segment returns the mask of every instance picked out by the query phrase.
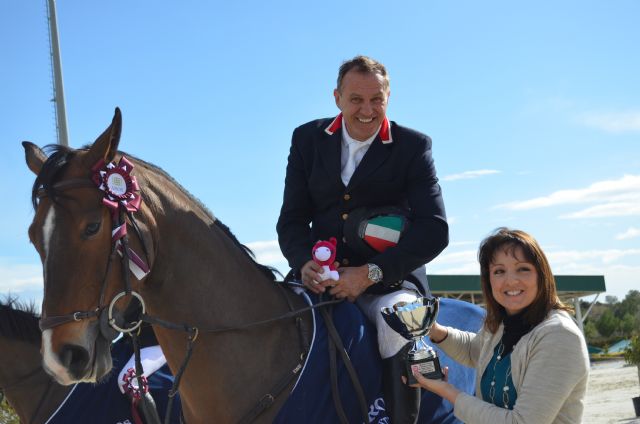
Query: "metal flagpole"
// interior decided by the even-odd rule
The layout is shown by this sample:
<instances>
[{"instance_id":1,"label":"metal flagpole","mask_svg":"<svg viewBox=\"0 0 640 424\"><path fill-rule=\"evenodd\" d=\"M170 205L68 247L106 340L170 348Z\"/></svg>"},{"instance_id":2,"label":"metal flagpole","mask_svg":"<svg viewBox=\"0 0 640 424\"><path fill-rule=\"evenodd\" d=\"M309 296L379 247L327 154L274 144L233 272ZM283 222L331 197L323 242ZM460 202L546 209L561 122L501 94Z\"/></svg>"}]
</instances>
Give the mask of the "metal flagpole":
<instances>
[{"instance_id":1,"label":"metal flagpole","mask_svg":"<svg viewBox=\"0 0 640 424\"><path fill-rule=\"evenodd\" d=\"M69 145L65 104L60 51L57 24L55 0L47 0L48 10L49 27L51 54L53 69L53 75L54 97L51 101L55 102L56 120L58 143L65 146Z\"/></svg>"}]
</instances>

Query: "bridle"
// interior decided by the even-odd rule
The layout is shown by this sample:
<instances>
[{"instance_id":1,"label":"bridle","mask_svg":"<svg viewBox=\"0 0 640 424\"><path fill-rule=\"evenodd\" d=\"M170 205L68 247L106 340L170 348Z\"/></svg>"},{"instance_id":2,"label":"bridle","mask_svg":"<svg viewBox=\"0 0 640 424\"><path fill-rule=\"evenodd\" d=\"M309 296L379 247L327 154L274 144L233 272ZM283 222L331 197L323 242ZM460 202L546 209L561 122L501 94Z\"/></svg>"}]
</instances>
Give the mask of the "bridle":
<instances>
[{"instance_id":1,"label":"bridle","mask_svg":"<svg viewBox=\"0 0 640 424\"><path fill-rule=\"evenodd\" d=\"M11 390L26 384L32 378L42 373L46 374L42 367L38 366L33 370L29 372L12 383L4 386L0 387L0 403L2 403L6 394L4 394L7 390ZM39 414L44 402L48 395L53 385L53 380L49 377L46 389L41 396L35 409L33 413L28 422L30 424L32 424Z\"/></svg>"},{"instance_id":2,"label":"bridle","mask_svg":"<svg viewBox=\"0 0 640 424\"><path fill-rule=\"evenodd\" d=\"M98 306L94 309L83 311L77 311L67 314L40 318L39 325L41 331L54 328L72 322L77 322L95 317L99 318L101 334L108 340L114 340L119 331L126 334L134 332L141 326L142 320L135 322L130 327L124 327L118 322L114 312L114 306L119 299L127 295L135 297L141 305L143 314L146 310L142 296L131 289L129 269L129 256L132 251L128 245L128 238L126 233L119 239L123 247L119 249L117 242L113 241L111 252L108 258L106 271L103 278ZM114 296L108 306L105 301L105 294L111 266L118 252L121 252L122 272L125 287L123 291ZM119 211L119 214L112 214L113 222L113 229L122 228L125 222L125 214L129 216L129 220L137 233L146 257L149 257L148 252L139 228L131 212ZM81 188L97 188L94 182L88 179L77 178L62 181L54 184L52 188L57 191ZM40 199L47 196L44 190L40 189L37 194Z\"/></svg>"},{"instance_id":3,"label":"bridle","mask_svg":"<svg viewBox=\"0 0 640 424\"><path fill-rule=\"evenodd\" d=\"M273 404L275 400L301 371L310 348L310 343L303 331L301 315L319 308L327 320L329 316L322 308L342 302L344 299L323 301L304 308L294 309L281 284L277 284L288 304L289 312L273 318L246 324L209 329L203 329L185 324L177 324L146 314L145 304L141 295L131 289L129 263L131 255L137 255L129 247L126 232L126 219L131 225L137 234L146 257L150 258L142 235L131 210L124 208L117 208L117 214L112 211L113 233L124 230L118 239L112 239L112 247L103 281L98 305L94 310L78 311L63 315L41 318L40 325L41 330L51 329L70 322L76 322L97 317L100 323L100 331L107 340L113 340L119 331L134 338L135 357L139 359L139 352L136 331L143 322L169 329L183 331L188 333L187 347L184 359L174 378L173 386L169 392L169 400L165 417L165 424L169 423L174 398L177 393L181 379L190 359L195 341L200 333L212 334L253 328L289 319L294 318L301 343L302 352L299 357L299 362L276 383L240 421L240 423L251 423L265 410ZM134 296L141 305L139 320L124 328L118 322L113 312L116 301L125 296ZM105 298L107 280L113 260L118 252L121 253L124 290L115 295L107 308ZM360 407L364 422L368 422L367 409L362 389L344 348L340 351L342 357L350 371L350 375L360 401ZM56 182L51 188L60 191L81 188L98 188L94 180L77 178ZM136 375L139 387L143 387L141 366L136 359ZM37 192L39 199L47 195L45 190L41 189ZM92 168L93 171L104 164L102 160ZM332 337L336 337L341 347L337 332ZM125 160L133 168L132 164L122 157L121 162ZM118 250L119 242L123 248Z\"/></svg>"}]
</instances>

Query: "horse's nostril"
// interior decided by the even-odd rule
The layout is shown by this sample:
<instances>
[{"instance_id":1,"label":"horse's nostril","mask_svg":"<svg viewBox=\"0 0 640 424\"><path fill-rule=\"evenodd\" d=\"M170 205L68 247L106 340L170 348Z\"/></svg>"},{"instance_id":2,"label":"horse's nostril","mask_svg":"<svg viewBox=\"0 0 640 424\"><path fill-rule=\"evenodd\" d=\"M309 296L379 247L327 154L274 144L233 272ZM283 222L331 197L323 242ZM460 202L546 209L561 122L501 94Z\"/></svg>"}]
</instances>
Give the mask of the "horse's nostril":
<instances>
[{"instance_id":1,"label":"horse's nostril","mask_svg":"<svg viewBox=\"0 0 640 424\"><path fill-rule=\"evenodd\" d=\"M68 369L69 373L76 378L82 378L86 370L89 359L89 355L85 348L74 345L65 345L62 349L60 355L60 360L63 366Z\"/></svg>"}]
</instances>

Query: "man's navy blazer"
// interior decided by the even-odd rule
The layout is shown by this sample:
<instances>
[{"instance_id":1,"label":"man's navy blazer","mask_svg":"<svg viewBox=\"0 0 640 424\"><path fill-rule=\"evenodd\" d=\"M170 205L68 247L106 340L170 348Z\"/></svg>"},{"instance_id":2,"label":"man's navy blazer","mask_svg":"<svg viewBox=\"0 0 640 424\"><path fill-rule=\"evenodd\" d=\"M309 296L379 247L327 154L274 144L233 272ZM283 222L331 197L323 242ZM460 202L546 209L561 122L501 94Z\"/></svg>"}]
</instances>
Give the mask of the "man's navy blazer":
<instances>
[{"instance_id":1,"label":"man's navy blazer","mask_svg":"<svg viewBox=\"0 0 640 424\"><path fill-rule=\"evenodd\" d=\"M385 123L359 164L346 188L341 179L342 116L316 120L296 128L293 133L286 174L283 203L277 225L280 247L290 266L296 272L310 259L312 246L319 240L337 239L337 260L344 266L359 266L365 263L376 263L384 273L383 285L387 287L413 274L421 284L426 285L425 264L437 256L448 245L448 229L443 200L431 152L432 141L428 136L392 122ZM345 243L343 228L349 213L358 207L400 206L408 211L411 223L397 245L369 258L360 255ZM378 292L385 287L374 285L367 292Z\"/></svg>"}]
</instances>

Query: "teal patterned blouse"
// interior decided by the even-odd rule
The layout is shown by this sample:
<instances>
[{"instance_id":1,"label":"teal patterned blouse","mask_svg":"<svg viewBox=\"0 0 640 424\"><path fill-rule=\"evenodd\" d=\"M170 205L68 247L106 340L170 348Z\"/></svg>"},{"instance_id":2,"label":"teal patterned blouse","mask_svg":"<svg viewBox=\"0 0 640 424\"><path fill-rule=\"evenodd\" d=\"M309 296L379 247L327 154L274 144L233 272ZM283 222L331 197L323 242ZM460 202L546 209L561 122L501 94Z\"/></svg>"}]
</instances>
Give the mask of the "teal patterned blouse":
<instances>
[{"instance_id":1,"label":"teal patterned blouse","mask_svg":"<svg viewBox=\"0 0 640 424\"><path fill-rule=\"evenodd\" d=\"M498 355L501 349L503 350L504 346L501 341L496 347L492 358L482 376L481 383L482 400L503 408L513 409L517 398L517 394L513 382L511 374L511 352L505 356L498 360Z\"/></svg>"}]
</instances>

